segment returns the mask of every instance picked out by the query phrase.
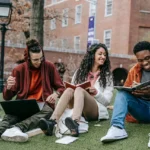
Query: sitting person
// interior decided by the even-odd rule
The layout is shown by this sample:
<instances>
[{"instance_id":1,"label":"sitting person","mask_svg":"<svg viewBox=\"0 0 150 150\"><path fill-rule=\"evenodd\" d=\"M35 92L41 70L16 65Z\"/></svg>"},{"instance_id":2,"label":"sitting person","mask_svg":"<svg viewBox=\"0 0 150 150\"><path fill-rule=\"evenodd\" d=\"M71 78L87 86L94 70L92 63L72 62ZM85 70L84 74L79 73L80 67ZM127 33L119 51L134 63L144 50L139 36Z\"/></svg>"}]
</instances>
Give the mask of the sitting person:
<instances>
[{"instance_id":1,"label":"sitting person","mask_svg":"<svg viewBox=\"0 0 150 150\"><path fill-rule=\"evenodd\" d=\"M5 115L3 119L0 123L0 134L2 138L2 139L10 141L19 142L24 142L28 140L28 136L25 132L38 127L38 125L40 118L49 118L51 115L53 111L55 103L55 101L63 92L65 88L61 79L54 65L50 62L45 60L44 54L43 50L39 44L36 40L32 39L27 42L26 60L24 63L22 63L13 69L12 74L12 75L8 77L6 86L4 88L3 92L3 96L5 100L11 100L15 95L17 100L18 99L36 99L38 103L39 102L46 102L41 111L38 113L24 120L20 120L20 118L16 116L11 115ZM53 92L53 87L56 91L57 92ZM9 137L9 133L11 134ZM7 129L10 128L12 129Z\"/></svg>"},{"instance_id":2,"label":"sitting person","mask_svg":"<svg viewBox=\"0 0 150 150\"><path fill-rule=\"evenodd\" d=\"M126 133L124 124L125 118L128 113L134 117L138 122L145 123L150 123L150 110L149 112L150 104L150 88L149 86L140 90L136 90L131 93L121 90L123 91L118 91L117 96L116 94L115 100L112 117L111 124L111 126L106 135L100 139L103 142L109 142L121 139L127 138L128 134ZM134 47L133 51L137 59L137 64L132 67L129 72L126 80L124 86L129 87L133 87L136 85L150 80L150 43L146 41L142 41L142 42L137 43Z\"/></svg>"},{"instance_id":3,"label":"sitting person","mask_svg":"<svg viewBox=\"0 0 150 150\"><path fill-rule=\"evenodd\" d=\"M51 120L41 119L40 118L39 126L43 131L45 134L51 136L53 132L54 125L56 124L67 107L69 104L69 108L73 108L73 113L71 118L67 117L65 120L65 123L68 128L73 136L79 136L79 134L78 127L81 115L82 115L86 118L85 119L89 121L101 119L108 119L109 115L106 107L110 104L111 99L113 95L113 83L112 76L110 70L110 63L108 54L108 50L104 44L98 43L100 44L95 44L91 46L88 50L81 63L79 68L75 73L72 79L72 83L76 84L74 85L80 84L86 81L90 81L91 85L91 87L90 87L86 90L80 87L78 87L74 90L71 88L67 88L64 92L60 98L56 107L50 119Z\"/></svg>"}]
</instances>

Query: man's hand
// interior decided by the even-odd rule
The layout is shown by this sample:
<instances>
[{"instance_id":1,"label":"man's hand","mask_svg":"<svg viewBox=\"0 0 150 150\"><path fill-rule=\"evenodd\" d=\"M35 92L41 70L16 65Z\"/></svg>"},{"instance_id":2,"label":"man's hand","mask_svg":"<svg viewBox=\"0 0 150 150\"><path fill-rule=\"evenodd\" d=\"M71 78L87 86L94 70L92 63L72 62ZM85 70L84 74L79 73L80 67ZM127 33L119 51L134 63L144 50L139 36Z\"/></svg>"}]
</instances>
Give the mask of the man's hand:
<instances>
[{"instance_id":1,"label":"man's hand","mask_svg":"<svg viewBox=\"0 0 150 150\"><path fill-rule=\"evenodd\" d=\"M54 104L58 97L58 94L55 93L51 94L51 95L47 97L46 101L51 104Z\"/></svg>"},{"instance_id":2,"label":"man's hand","mask_svg":"<svg viewBox=\"0 0 150 150\"><path fill-rule=\"evenodd\" d=\"M145 96L149 98L150 98L150 87L146 87L142 88L143 89L133 91L132 94L134 94L136 96Z\"/></svg>"},{"instance_id":3,"label":"man's hand","mask_svg":"<svg viewBox=\"0 0 150 150\"><path fill-rule=\"evenodd\" d=\"M132 86L133 87L134 87L140 84L140 83L135 82L137 81L133 81Z\"/></svg>"},{"instance_id":4,"label":"man's hand","mask_svg":"<svg viewBox=\"0 0 150 150\"><path fill-rule=\"evenodd\" d=\"M15 85L16 83L16 78L12 76L9 76L7 80L7 86L6 87L8 90L12 88L11 87Z\"/></svg>"}]
</instances>

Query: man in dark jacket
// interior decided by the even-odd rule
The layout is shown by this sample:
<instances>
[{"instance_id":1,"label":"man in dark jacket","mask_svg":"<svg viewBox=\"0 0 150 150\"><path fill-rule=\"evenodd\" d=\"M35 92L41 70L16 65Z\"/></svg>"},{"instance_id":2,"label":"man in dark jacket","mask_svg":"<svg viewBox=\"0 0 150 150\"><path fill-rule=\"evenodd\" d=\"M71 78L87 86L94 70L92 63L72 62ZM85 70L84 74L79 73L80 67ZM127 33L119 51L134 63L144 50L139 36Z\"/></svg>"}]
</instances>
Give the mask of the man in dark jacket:
<instances>
[{"instance_id":1,"label":"man in dark jacket","mask_svg":"<svg viewBox=\"0 0 150 150\"><path fill-rule=\"evenodd\" d=\"M0 124L0 134L2 138L3 139L7 141L22 142L24 142L28 140L28 135L24 132L26 132L37 127L38 127L39 119L44 117L45 118L49 118L51 115L53 111L55 104L56 99L62 94L64 90L64 86L62 81L54 65L50 62L45 60L44 54L42 49L38 42L36 40L32 39L26 43L27 47L25 55L25 62L19 65L13 69L12 74L12 75L8 77L6 86L5 87L3 91L3 96L5 100L11 100L15 95L17 100L18 99L36 99L38 103L40 103L45 102L43 107L41 111L38 113L24 120L19 120L21 119L16 116L9 115L5 115L1 123ZM54 88L55 92L52 92Z\"/></svg>"}]
</instances>

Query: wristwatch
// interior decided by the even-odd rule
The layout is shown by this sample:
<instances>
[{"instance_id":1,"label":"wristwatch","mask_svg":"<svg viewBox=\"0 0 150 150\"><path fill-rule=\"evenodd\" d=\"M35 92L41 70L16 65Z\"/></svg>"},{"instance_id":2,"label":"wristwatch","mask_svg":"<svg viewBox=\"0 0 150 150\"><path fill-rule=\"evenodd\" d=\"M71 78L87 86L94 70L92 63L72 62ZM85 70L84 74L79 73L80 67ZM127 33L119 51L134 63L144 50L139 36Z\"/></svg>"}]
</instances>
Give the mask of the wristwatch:
<instances>
[{"instance_id":1,"label":"wristwatch","mask_svg":"<svg viewBox=\"0 0 150 150\"><path fill-rule=\"evenodd\" d=\"M61 93L57 91L56 90L56 94L58 95L59 98L61 94Z\"/></svg>"}]
</instances>

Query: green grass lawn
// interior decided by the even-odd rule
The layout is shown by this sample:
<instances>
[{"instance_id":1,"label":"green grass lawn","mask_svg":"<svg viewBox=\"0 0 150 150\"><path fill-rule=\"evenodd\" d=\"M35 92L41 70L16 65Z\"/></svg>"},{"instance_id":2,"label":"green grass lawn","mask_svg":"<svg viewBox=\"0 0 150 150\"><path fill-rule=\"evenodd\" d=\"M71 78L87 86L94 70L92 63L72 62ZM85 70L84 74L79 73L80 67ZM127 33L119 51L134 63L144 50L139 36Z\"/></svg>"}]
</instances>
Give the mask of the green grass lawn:
<instances>
[{"instance_id":1,"label":"green grass lawn","mask_svg":"<svg viewBox=\"0 0 150 150\"><path fill-rule=\"evenodd\" d=\"M100 142L100 138L105 135L109 127L110 121L111 120L107 120L107 121L94 122L90 122L89 125L89 132L84 134L80 134L80 136L78 140L73 143L68 145L56 144L55 143L56 138L54 136L50 137L48 137L43 134L38 135L30 138L28 142L26 143L20 143L6 142L2 140L0 140L0 150L145 150L149 148L147 148L148 138L148 134L150 131L150 124L138 124L126 123L126 129L128 133L129 137L127 139L107 144L103 144ZM99 123L101 126L96 127L94 125ZM1 114L3 115L2 109L0 113ZM112 112L110 110L110 116Z\"/></svg>"}]
</instances>

